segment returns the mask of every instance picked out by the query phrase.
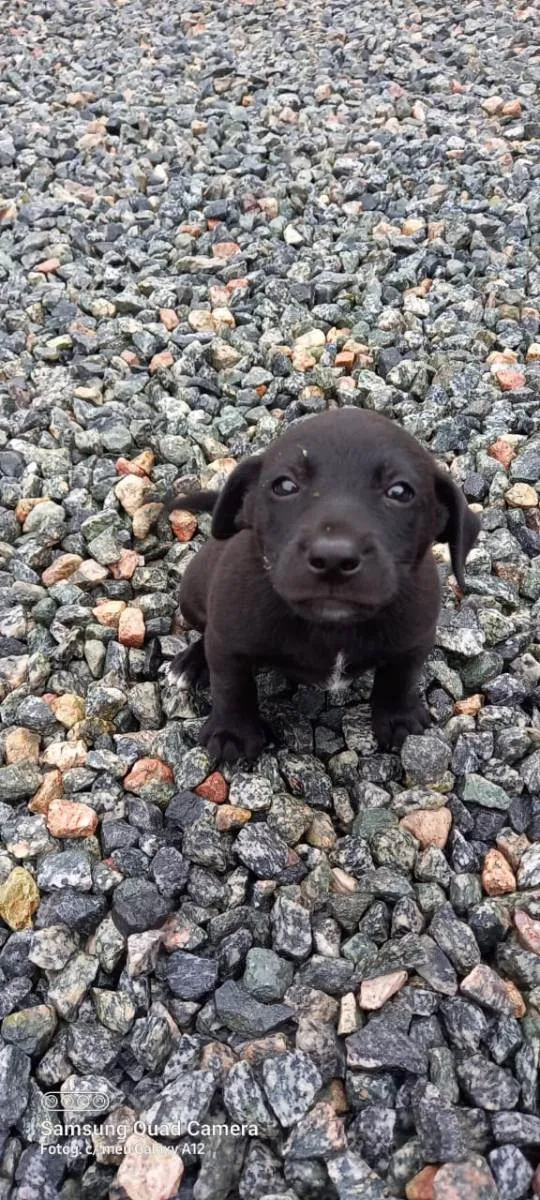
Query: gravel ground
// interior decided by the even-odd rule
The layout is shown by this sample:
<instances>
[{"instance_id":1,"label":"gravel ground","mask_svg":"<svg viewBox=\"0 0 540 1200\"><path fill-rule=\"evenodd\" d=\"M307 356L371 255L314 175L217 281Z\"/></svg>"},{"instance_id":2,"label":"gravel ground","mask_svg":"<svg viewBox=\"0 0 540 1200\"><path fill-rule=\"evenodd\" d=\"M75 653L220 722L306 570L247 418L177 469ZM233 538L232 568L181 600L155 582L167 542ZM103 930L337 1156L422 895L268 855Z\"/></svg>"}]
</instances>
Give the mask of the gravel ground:
<instances>
[{"instance_id":1,"label":"gravel ground","mask_svg":"<svg viewBox=\"0 0 540 1200\"><path fill-rule=\"evenodd\" d=\"M512 1200L539 1194L540 900L540 269L539 69L533 7L461 0L453 4L277 2L5 0L2 10L0 161L1 170L0 663L0 1200L385 1200ZM178 579L209 527L179 513L169 526L156 502L178 479L219 485L240 455L267 445L291 419L346 403L390 414L448 464L483 520L460 604L443 547L436 548L445 592L439 634L424 680L434 725L424 738L409 737L400 756L376 752L368 719L369 681L359 680L338 704L324 693L265 677L260 684L276 743L253 768L220 772L195 742L208 699L170 694L163 669L187 640L174 603ZM62 1109L66 1124L89 1122L90 1132L58 1134Z\"/></svg>"}]
</instances>

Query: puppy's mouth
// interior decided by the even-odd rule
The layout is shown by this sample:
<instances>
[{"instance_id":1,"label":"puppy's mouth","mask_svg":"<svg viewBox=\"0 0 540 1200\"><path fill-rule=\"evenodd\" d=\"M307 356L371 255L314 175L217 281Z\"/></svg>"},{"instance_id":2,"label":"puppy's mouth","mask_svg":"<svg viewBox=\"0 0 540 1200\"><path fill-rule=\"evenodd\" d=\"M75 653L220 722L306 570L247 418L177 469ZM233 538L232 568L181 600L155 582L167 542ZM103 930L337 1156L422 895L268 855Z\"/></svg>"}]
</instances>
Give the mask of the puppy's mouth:
<instances>
[{"instance_id":1,"label":"puppy's mouth","mask_svg":"<svg viewBox=\"0 0 540 1200\"><path fill-rule=\"evenodd\" d=\"M375 603L361 603L343 599L336 597L296 599L291 599L284 597L291 608L305 620L321 624L353 624L367 620L375 614L381 606Z\"/></svg>"}]
</instances>

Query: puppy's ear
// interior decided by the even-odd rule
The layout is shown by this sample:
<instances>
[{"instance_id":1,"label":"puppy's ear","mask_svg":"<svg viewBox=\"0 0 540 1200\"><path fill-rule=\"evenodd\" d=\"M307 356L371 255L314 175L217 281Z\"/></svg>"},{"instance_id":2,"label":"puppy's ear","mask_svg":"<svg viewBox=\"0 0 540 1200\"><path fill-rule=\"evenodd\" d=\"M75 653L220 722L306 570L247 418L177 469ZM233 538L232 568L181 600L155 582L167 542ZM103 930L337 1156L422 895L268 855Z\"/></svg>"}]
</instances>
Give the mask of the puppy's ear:
<instances>
[{"instance_id":1,"label":"puppy's ear","mask_svg":"<svg viewBox=\"0 0 540 1200\"><path fill-rule=\"evenodd\" d=\"M253 456L246 459L237 466L228 478L223 490L220 492L214 508L212 526L212 534L215 539L223 540L232 536L242 528L249 526L251 515L249 509L248 494L257 482L262 467L262 457Z\"/></svg>"},{"instance_id":2,"label":"puppy's ear","mask_svg":"<svg viewBox=\"0 0 540 1200\"><path fill-rule=\"evenodd\" d=\"M449 473L441 469L435 469L435 487L437 502L437 510L436 521L437 525L436 540L449 543L453 573L460 588L464 590L464 571L466 559L476 541L480 528L479 517L471 511L461 490L456 484Z\"/></svg>"}]
</instances>

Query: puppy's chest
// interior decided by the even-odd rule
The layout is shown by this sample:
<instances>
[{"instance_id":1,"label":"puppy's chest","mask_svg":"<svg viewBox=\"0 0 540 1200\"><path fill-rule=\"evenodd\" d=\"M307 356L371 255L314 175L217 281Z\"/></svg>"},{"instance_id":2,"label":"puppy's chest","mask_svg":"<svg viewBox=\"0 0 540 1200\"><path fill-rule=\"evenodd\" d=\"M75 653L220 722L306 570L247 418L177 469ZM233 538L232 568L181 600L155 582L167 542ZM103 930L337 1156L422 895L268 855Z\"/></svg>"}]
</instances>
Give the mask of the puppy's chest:
<instances>
[{"instance_id":1,"label":"puppy's chest","mask_svg":"<svg viewBox=\"0 0 540 1200\"><path fill-rule=\"evenodd\" d=\"M319 632L318 636L305 641L297 639L290 645L283 645L271 664L294 682L310 685L316 685L334 693L343 691L359 673L378 665L379 655L373 653L373 646L364 644L363 639L332 639L333 643Z\"/></svg>"},{"instance_id":2,"label":"puppy's chest","mask_svg":"<svg viewBox=\"0 0 540 1200\"><path fill-rule=\"evenodd\" d=\"M323 684L326 690L334 693L338 693L346 689L350 682L351 678L351 674L344 651L338 651L330 672Z\"/></svg>"}]
</instances>

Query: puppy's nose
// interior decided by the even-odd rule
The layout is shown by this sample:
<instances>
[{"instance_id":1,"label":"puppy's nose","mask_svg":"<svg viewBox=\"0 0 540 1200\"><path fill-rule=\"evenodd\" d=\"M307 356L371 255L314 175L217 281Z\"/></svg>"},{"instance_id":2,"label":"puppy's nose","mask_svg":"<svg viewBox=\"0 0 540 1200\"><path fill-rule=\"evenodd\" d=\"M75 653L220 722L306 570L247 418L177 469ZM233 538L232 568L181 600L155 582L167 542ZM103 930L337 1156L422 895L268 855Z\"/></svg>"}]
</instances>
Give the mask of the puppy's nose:
<instances>
[{"instance_id":1,"label":"puppy's nose","mask_svg":"<svg viewBox=\"0 0 540 1200\"><path fill-rule=\"evenodd\" d=\"M308 564L312 572L317 575L333 574L352 575L358 571L369 556L373 553L374 547L373 539L368 535L358 539L346 534L337 535L329 534L320 534L313 541L308 554Z\"/></svg>"}]
</instances>

